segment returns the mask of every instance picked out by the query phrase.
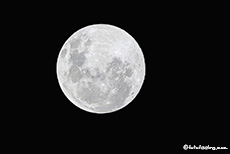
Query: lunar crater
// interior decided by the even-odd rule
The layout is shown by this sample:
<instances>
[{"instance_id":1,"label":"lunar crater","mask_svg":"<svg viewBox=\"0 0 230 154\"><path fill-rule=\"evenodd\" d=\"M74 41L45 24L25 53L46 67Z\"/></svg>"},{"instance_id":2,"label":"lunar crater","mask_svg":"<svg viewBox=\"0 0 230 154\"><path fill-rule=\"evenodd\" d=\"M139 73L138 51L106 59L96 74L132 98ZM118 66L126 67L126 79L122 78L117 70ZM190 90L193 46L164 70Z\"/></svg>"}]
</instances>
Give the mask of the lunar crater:
<instances>
[{"instance_id":1,"label":"lunar crater","mask_svg":"<svg viewBox=\"0 0 230 154\"><path fill-rule=\"evenodd\" d=\"M132 97L137 84L141 85L139 77L143 76L137 69L137 64L138 62L136 56L141 53L137 53L138 50L130 50L134 47L130 42L134 42L132 37L122 30L114 26L100 25L98 26L90 26L82 29L77 32L66 42L59 56L57 69L59 82L64 91L71 97L71 101L76 105L85 110L98 113L107 113L121 108L126 105L128 100Z\"/></svg>"}]
</instances>

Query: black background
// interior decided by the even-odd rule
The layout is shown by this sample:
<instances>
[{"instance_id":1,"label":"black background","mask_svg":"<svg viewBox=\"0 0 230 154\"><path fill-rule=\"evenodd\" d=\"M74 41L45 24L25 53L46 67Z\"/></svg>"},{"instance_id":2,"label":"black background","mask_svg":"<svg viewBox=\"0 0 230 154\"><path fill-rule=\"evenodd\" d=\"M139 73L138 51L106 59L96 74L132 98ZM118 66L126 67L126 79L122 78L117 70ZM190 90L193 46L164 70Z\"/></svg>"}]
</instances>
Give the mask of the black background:
<instances>
[{"instance_id":1,"label":"black background","mask_svg":"<svg viewBox=\"0 0 230 154\"><path fill-rule=\"evenodd\" d=\"M14 35L18 37L17 41L9 41L10 53L15 52L15 64L18 78L15 84L17 88L16 92L10 99L13 103L10 110L4 117L11 117L7 122L12 128L12 133L17 138L26 138L26 144L33 145L30 141L37 142L42 139L40 150L45 146L49 149L65 147L72 147L85 150L101 151L108 146L112 151L119 152L123 149L136 149L143 153L158 150L174 150L181 151L184 144L200 144L216 146L227 146L221 143L225 137L226 121L228 113L226 97L227 91L221 87L227 88L225 69L227 65L224 34L225 18L225 10L218 6L197 4L181 4L170 3L158 4L154 3L148 4L128 4L108 2L100 6L91 3L87 5L67 3L58 4L38 3L25 4L31 7L20 7L14 14L7 17L6 27L13 29ZM101 23L114 25L123 29L133 36L140 46L144 55L146 66L146 71L144 83L139 93L132 103L117 112L106 114L95 114L83 111L68 101L58 84L56 69L56 64L59 52L64 43L74 32L88 25ZM11 76L7 79L15 81ZM218 144L213 143L218 140Z\"/></svg>"}]
</instances>

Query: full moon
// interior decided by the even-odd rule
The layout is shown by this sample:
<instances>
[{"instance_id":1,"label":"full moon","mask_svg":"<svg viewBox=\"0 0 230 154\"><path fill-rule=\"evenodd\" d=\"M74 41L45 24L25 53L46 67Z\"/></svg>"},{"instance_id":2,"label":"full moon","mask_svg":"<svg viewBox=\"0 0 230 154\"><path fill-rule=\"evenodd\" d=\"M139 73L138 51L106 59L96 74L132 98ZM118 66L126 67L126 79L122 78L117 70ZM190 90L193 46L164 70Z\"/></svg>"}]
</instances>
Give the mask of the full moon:
<instances>
[{"instance_id":1,"label":"full moon","mask_svg":"<svg viewBox=\"0 0 230 154\"><path fill-rule=\"evenodd\" d=\"M86 111L94 113L108 113L116 111L123 108L128 104L133 101L139 92L143 83L145 72L145 68L144 57L140 47L133 37L125 31L115 26L104 24L97 24L85 27L77 31L70 36L63 45L58 56L57 63L57 76L60 87L66 97L76 106Z\"/></svg>"}]
</instances>

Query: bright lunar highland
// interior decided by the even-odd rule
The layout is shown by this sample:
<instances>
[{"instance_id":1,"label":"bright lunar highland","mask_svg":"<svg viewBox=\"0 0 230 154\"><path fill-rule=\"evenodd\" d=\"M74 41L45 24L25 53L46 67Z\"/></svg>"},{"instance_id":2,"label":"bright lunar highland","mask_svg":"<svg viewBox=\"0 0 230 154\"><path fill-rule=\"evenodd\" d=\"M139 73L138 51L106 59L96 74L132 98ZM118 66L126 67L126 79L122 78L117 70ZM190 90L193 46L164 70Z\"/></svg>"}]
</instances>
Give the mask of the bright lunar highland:
<instances>
[{"instance_id":1,"label":"bright lunar highland","mask_svg":"<svg viewBox=\"0 0 230 154\"><path fill-rule=\"evenodd\" d=\"M83 110L95 113L107 113L119 110L132 101L136 96L142 86L145 74L145 66L143 54L138 44L131 35L130 35L125 31L115 26L104 24L97 24L84 27L76 32L67 39L60 51L57 62L57 76L60 87L67 98L75 105Z\"/></svg>"}]
</instances>

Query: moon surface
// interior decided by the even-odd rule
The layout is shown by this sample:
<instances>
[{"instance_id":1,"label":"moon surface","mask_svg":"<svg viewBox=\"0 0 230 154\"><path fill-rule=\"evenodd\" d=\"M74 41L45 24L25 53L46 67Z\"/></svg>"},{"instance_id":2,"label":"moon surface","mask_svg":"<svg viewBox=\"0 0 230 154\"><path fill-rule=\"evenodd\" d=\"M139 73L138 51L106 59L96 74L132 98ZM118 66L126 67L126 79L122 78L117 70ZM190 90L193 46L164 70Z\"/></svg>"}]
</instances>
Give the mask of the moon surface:
<instances>
[{"instance_id":1,"label":"moon surface","mask_svg":"<svg viewBox=\"0 0 230 154\"><path fill-rule=\"evenodd\" d=\"M143 83L145 72L145 66L143 53L134 38L125 31L115 26L104 24L97 24L85 27L79 30L69 37L69 38L64 44L58 56L57 65L57 75L59 84L64 94L73 104L82 109L94 113L108 113L121 109L131 102L137 95Z\"/></svg>"}]
</instances>

